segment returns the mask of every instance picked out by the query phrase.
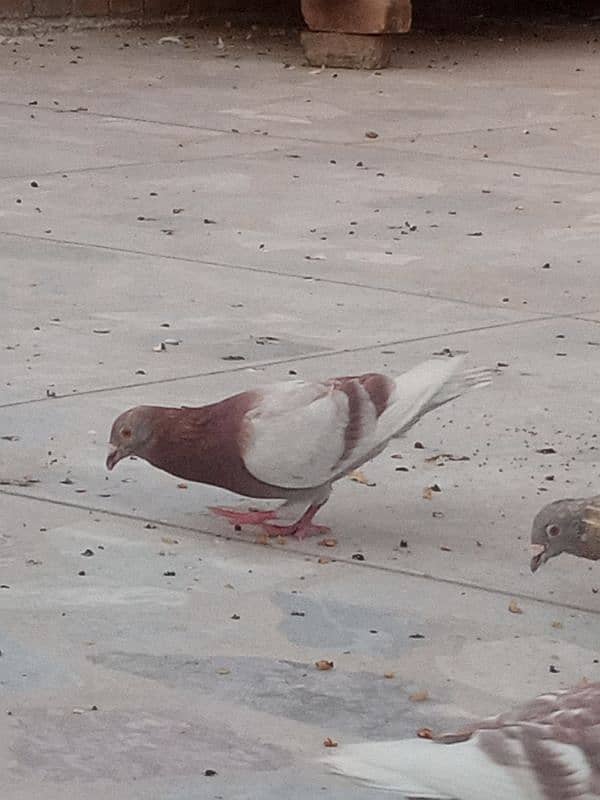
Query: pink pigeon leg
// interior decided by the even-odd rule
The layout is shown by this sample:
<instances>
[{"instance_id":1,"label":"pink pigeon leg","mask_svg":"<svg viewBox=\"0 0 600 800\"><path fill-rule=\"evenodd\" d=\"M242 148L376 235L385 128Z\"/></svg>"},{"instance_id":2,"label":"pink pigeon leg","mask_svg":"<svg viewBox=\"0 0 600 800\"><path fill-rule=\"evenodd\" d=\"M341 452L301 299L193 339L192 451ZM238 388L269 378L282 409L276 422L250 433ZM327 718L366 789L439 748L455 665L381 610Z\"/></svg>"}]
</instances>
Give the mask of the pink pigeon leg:
<instances>
[{"instance_id":1,"label":"pink pigeon leg","mask_svg":"<svg viewBox=\"0 0 600 800\"><path fill-rule=\"evenodd\" d=\"M276 510L264 510L250 509L245 511L223 507L209 507L209 511L218 516L224 517L233 525L261 525L274 518L276 514Z\"/></svg>"},{"instance_id":2,"label":"pink pigeon leg","mask_svg":"<svg viewBox=\"0 0 600 800\"><path fill-rule=\"evenodd\" d=\"M316 535L327 535L331 530L328 526L313 524L312 519L324 503L317 505L311 505L297 522L284 526L274 524L262 523L261 526L264 532L271 537L293 535L297 537L300 541L309 536Z\"/></svg>"}]
</instances>

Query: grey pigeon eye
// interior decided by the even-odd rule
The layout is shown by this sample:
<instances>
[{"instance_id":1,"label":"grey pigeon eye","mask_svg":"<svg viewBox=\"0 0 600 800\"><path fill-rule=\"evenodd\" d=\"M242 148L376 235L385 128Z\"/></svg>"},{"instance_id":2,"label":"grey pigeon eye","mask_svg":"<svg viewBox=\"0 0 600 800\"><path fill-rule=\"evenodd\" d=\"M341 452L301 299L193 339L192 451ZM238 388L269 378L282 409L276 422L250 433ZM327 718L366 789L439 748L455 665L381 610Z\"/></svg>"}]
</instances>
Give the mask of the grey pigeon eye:
<instances>
[{"instance_id":1,"label":"grey pigeon eye","mask_svg":"<svg viewBox=\"0 0 600 800\"><path fill-rule=\"evenodd\" d=\"M549 537L555 537L559 535L560 533L560 529L558 525L554 524L549 524L546 528L546 532Z\"/></svg>"}]
</instances>

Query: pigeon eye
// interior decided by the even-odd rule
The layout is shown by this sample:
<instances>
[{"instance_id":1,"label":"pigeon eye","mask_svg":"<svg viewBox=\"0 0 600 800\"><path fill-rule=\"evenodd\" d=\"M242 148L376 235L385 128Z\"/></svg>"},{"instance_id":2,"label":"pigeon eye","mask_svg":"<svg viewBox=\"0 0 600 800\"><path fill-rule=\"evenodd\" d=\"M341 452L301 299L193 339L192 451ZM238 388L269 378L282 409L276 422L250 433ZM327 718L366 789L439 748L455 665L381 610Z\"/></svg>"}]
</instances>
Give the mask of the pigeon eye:
<instances>
[{"instance_id":1,"label":"pigeon eye","mask_svg":"<svg viewBox=\"0 0 600 800\"><path fill-rule=\"evenodd\" d=\"M546 527L546 532L549 537L555 537L559 535L560 533L560 527L555 524L551 524Z\"/></svg>"},{"instance_id":2,"label":"pigeon eye","mask_svg":"<svg viewBox=\"0 0 600 800\"><path fill-rule=\"evenodd\" d=\"M130 429L128 428L123 428L120 432L121 436L126 439L131 437L132 433Z\"/></svg>"}]
</instances>

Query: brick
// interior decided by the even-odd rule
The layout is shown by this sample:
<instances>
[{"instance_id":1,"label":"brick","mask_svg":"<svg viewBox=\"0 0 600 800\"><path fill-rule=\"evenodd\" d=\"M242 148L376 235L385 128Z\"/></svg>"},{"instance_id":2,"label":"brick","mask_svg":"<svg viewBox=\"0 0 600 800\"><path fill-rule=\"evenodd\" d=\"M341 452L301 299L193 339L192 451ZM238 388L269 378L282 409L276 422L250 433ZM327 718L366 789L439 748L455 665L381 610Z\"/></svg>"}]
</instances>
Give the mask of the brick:
<instances>
[{"instance_id":1,"label":"brick","mask_svg":"<svg viewBox=\"0 0 600 800\"><path fill-rule=\"evenodd\" d=\"M304 31L300 34L305 56L311 65L320 66L360 69L379 69L388 65L393 47L393 37L386 35L365 35Z\"/></svg>"},{"instance_id":2,"label":"brick","mask_svg":"<svg viewBox=\"0 0 600 800\"><path fill-rule=\"evenodd\" d=\"M54 17L66 17L71 14L72 6L72 0L34 0L33 5L33 12L34 16L47 18Z\"/></svg>"},{"instance_id":3,"label":"brick","mask_svg":"<svg viewBox=\"0 0 600 800\"><path fill-rule=\"evenodd\" d=\"M80 17L103 17L108 15L109 9L108 0L73 0L73 15Z\"/></svg>"},{"instance_id":4,"label":"brick","mask_svg":"<svg viewBox=\"0 0 600 800\"><path fill-rule=\"evenodd\" d=\"M412 0L301 0L302 13L309 29L315 31L359 34L402 33L410 30L412 18Z\"/></svg>"},{"instance_id":5,"label":"brick","mask_svg":"<svg viewBox=\"0 0 600 800\"><path fill-rule=\"evenodd\" d=\"M136 16L142 14L142 0L109 0L109 16L118 18L123 17Z\"/></svg>"},{"instance_id":6,"label":"brick","mask_svg":"<svg viewBox=\"0 0 600 800\"><path fill-rule=\"evenodd\" d=\"M32 15L33 11L33 5L32 0L0 0L0 19L4 19L8 18L15 19L23 19Z\"/></svg>"},{"instance_id":7,"label":"brick","mask_svg":"<svg viewBox=\"0 0 600 800\"><path fill-rule=\"evenodd\" d=\"M147 18L155 19L163 17L177 16L178 17L189 16L190 12L190 0L144 0L144 13Z\"/></svg>"}]
</instances>

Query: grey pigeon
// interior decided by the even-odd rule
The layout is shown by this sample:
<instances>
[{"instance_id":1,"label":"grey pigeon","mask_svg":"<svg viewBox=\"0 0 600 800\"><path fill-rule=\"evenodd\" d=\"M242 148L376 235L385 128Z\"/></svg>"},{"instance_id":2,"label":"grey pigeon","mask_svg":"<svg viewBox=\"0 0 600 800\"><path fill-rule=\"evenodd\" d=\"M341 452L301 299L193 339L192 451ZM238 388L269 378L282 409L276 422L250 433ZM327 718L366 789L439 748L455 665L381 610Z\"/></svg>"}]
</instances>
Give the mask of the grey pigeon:
<instances>
[{"instance_id":1,"label":"grey pigeon","mask_svg":"<svg viewBox=\"0 0 600 800\"><path fill-rule=\"evenodd\" d=\"M542 508L533 521L531 536L531 558L530 567L533 572L550 559L564 552L580 557L592 560L600 560L600 495L589 498L564 499L553 502Z\"/></svg>"},{"instance_id":2,"label":"grey pigeon","mask_svg":"<svg viewBox=\"0 0 600 800\"><path fill-rule=\"evenodd\" d=\"M544 694L515 710L479 722L458 733L442 735L431 740L421 739L376 742L344 746L324 761L331 769L370 786L395 792L412 800L584 800L598 800L600 796L600 682L564 691Z\"/></svg>"},{"instance_id":3,"label":"grey pigeon","mask_svg":"<svg viewBox=\"0 0 600 800\"><path fill-rule=\"evenodd\" d=\"M260 525L269 536L293 534L299 538L327 530L311 521L329 497L333 483L383 451L391 439L401 436L426 414L471 389L490 383L491 371L484 369L465 369L463 357L429 360L394 378L376 372L352 377L339 377L316 383L297 380L279 383L247 391L206 406L191 408L136 407L122 413L113 423L107 460L108 470L126 456L135 455L180 478L221 487L246 497L285 500L277 510L213 508L215 512L237 525Z\"/></svg>"}]
</instances>

